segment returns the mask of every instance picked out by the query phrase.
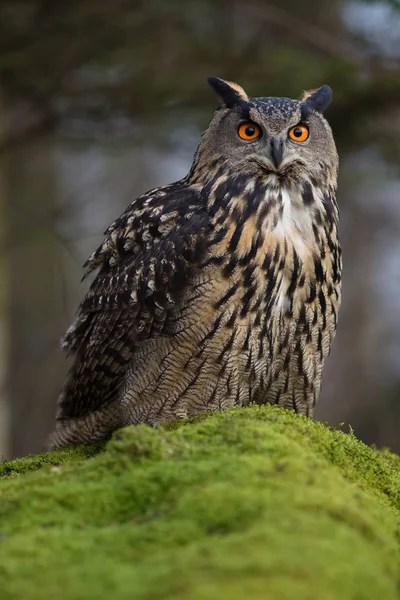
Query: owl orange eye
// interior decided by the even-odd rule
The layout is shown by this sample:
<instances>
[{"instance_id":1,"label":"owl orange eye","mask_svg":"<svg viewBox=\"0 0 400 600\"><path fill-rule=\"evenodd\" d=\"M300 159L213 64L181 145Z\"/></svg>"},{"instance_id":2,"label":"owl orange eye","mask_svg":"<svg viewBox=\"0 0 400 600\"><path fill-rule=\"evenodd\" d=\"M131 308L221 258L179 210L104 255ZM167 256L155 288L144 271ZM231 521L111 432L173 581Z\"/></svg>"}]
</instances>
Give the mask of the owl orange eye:
<instances>
[{"instance_id":1,"label":"owl orange eye","mask_svg":"<svg viewBox=\"0 0 400 600\"><path fill-rule=\"evenodd\" d=\"M240 125L238 129L238 134L240 138L247 141L251 141L256 139L261 136L261 128L257 125L251 122L245 122Z\"/></svg>"},{"instance_id":2,"label":"owl orange eye","mask_svg":"<svg viewBox=\"0 0 400 600\"><path fill-rule=\"evenodd\" d=\"M309 136L309 128L305 125L300 124L291 128L288 133L289 137L293 140L297 142L303 142L307 140Z\"/></svg>"}]
</instances>

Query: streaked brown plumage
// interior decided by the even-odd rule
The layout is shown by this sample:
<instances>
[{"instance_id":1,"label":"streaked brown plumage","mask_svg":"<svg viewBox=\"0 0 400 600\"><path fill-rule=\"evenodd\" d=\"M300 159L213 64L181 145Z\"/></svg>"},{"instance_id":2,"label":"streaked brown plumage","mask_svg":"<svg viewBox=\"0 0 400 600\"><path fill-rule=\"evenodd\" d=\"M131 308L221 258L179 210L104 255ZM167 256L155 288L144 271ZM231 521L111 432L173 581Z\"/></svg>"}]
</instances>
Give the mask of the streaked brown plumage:
<instances>
[{"instance_id":1,"label":"streaked brown plumage","mask_svg":"<svg viewBox=\"0 0 400 600\"><path fill-rule=\"evenodd\" d=\"M248 98L240 86L214 78L209 81L223 101L202 138L189 174L179 182L150 191L134 201L107 230L105 241L87 261L87 273L100 269L62 346L76 357L59 399L56 430L52 438L53 447L107 438L115 428L135 423L157 424L166 420L188 417L200 411L215 410L251 403L276 403L311 417L319 392L323 365L335 334L340 301L341 253L337 235L338 211L335 198L338 159L331 131L322 114L332 95L327 85L297 101L284 98ZM287 133L297 125L310 135L303 143ZM252 140L241 139L237 129L244 123Z\"/></svg>"}]
</instances>

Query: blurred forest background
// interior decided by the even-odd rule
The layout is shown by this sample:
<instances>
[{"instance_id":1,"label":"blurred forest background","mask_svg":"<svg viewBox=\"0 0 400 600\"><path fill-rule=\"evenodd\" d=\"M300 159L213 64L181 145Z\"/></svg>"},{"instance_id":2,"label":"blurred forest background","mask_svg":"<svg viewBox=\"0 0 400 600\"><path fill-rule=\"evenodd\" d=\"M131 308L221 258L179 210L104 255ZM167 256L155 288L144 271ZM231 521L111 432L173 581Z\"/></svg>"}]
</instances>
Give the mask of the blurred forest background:
<instances>
[{"instance_id":1,"label":"blurred forest background","mask_svg":"<svg viewBox=\"0 0 400 600\"><path fill-rule=\"evenodd\" d=\"M187 172L202 129L206 126L218 101L204 80L210 75L236 80L252 95L300 97L302 90L328 83L334 90L334 101L327 112L338 146L341 162L339 196L344 264L344 297L334 351L327 364L317 418L335 424L345 420L364 441L400 451L400 7L398 0L379 1L353 0L131 0L0 0L0 456L9 457L42 450L53 425L57 395L69 364L59 350L59 342L87 288L80 281L82 264L102 238L102 231L135 197L148 189L180 178Z\"/></svg>"}]
</instances>

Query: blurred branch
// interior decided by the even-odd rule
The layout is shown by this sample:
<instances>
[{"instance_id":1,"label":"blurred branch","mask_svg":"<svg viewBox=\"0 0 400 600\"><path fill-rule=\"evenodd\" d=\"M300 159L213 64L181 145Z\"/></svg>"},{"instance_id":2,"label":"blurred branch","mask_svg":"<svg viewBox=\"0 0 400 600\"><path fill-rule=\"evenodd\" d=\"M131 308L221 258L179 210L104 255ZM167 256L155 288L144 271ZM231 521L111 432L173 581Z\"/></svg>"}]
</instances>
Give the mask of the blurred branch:
<instances>
[{"instance_id":1,"label":"blurred branch","mask_svg":"<svg viewBox=\"0 0 400 600\"><path fill-rule=\"evenodd\" d=\"M261 5L247 5L245 10L256 17L288 31L307 44L333 57L349 62L358 68L362 66L363 62L361 56L348 44L344 43L328 32L292 14L286 10L270 4L265 4Z\"/></svg>"}]
</instances>

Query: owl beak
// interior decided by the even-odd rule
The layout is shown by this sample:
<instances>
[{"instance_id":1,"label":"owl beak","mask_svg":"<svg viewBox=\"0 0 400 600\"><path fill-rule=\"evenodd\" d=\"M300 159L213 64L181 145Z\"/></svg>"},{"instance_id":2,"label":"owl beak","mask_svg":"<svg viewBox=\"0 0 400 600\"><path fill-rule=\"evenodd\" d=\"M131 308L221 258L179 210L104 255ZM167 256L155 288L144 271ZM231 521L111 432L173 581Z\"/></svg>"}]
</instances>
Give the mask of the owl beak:
<instances>
[{"instance_id":1,"label":"owl beak","mask_svg":"<svg viewBox=\"0 0 400 600\"><path fill-rule=\"evenodd\" d=\"M275 168L279 167L282 161L283 155L283 144L282 140L276 138L272 138L271 141L271 157Z\"/></svg>"}]
</instances>

